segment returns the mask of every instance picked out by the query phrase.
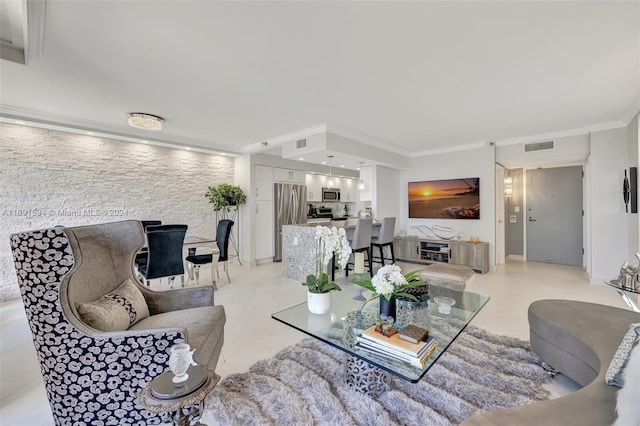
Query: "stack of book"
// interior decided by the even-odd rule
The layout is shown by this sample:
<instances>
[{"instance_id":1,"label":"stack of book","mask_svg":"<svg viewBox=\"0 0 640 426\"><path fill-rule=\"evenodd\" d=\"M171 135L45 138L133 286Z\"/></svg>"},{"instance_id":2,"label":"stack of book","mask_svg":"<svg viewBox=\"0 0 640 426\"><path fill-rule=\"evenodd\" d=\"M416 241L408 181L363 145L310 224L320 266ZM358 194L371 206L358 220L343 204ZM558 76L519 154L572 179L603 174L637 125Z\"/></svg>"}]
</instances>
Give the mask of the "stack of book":
<instances>
[{"instance_id":1,"label":"stack of book","mask_svg":"<svg viewBox=\"0 0 640 426\"><path fill-rule=\"evenodd\" d=\"M407 362L416 367L423 368L437 347L437 341L432 337L427 337L426 340L415 340L416 343L407 340L398 333L392 335L388 337L376 331L376 326L374 325L361 333L357 338L357 342L356 347L365 352L395 360Z\"/></svg>"}]
</instances>

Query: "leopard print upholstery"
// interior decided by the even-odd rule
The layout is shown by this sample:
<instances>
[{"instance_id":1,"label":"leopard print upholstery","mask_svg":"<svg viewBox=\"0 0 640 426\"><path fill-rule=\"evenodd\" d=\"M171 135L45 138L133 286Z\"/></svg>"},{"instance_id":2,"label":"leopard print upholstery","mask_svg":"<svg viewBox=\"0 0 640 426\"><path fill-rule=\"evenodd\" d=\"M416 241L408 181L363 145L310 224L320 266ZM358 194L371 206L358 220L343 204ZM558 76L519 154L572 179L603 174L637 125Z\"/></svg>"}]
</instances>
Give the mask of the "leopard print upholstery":
<instances>
[{"instance_id":1,"label":"leopard print upholstery","mask_svg":"<svg viewBox=\"0 0 640 426\"><path fill-rule=\"evenodd\" d=\"M82 332L65 317L60 300L60 287L64 277L73 269L75 260L68 238L62 227L15 234L11 236L12 251L22 297L55 423L59 425L116 425L125 424L144 425L161 423L161 418L136 404L135 395L145 385L168 368L169 348L175 344L185 340L181 332L160 332L156 330L141 331L117 337L103 337L99 331L92 336Z\"/></svg>"}]
</instances>

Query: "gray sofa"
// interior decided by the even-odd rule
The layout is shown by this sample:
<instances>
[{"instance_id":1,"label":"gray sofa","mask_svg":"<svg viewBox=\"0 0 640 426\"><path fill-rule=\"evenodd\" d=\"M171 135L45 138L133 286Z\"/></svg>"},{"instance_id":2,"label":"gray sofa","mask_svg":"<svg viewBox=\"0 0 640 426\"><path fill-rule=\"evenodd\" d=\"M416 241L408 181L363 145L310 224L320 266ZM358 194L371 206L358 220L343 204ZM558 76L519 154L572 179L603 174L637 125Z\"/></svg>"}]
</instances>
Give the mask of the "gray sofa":
<instances>
[{"instance_id":1,"label":"gray sofa","mask_svg":"<svg viewBox=\"0 0 640 426\"><path fill-rule=\"evenodd\" d=\"M158 292L140 285L135 276L134 257L144 242L143 227L137 220L71 228L56 228L19 233L11 236L11 244L18 281L48 397L56 424L159 424L161 419L136 404L136 393L155 377L168 369L169 349L176 343L185 341L196 349L195 359L202 365L214 371L223 345L223 330L226 319L223 306L214 306L213 287L207 286ZM93 321L101 315L106 328L96 328L96 322L87 322L89 313ZM124 330L113 329L121 324L124 320Z\"/></svg>"},{"instance_id":2,"label":"gray sofa","mask_svg":"<svg viewBox=\"0 0 640 426\"><path fill-rule=\"evenodd\" d=\"M640 314L631 311L597 304L565 300L541 300L530 304L528 315L530 327L530 340L532 349L547 363L584 387L578 391L562 397L525 406L478 415L467 420L463 425L468 426L492 425L599 426L611 425L616 419L615 409L617 388L606 384L605 374L611 360L630 324L640 322Z\"/></svg>"}]
</instances>

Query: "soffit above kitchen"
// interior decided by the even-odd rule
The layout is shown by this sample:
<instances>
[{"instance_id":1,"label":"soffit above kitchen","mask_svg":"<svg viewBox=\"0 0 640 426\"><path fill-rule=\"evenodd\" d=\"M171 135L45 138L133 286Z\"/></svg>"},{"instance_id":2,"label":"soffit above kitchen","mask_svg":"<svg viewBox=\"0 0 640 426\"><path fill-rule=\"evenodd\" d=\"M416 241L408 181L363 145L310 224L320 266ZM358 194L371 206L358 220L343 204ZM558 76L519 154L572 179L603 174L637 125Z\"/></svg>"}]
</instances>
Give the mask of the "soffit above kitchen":
<instances>
[{"instance_id":1,"label":"soffit above kitchen","mask_svg":"<svg viewBox=\"0 0 640 426\"><path fill-rule=\"evenodd\" d=\"M345 130L337 136L354 133L368 138L349 138L366 145L366 152L375 148L389 151L388 167L400 167L396 158L477 147L487 143L578 129L596 125L621 126L638 111L640 87L640 2L594 1L556 2L331 2L97 1L77 2L48 0L46 6L42 55L24 64L0 59L0 117L63 125L137 138L149 136L127 126L127 113L144 112L165 118L163 131L153 134L159 141L236 153L261 152L263 143L322 123ZM41 0L2 0L23 4L46 4Z\"/></svg>"}]
</instances>

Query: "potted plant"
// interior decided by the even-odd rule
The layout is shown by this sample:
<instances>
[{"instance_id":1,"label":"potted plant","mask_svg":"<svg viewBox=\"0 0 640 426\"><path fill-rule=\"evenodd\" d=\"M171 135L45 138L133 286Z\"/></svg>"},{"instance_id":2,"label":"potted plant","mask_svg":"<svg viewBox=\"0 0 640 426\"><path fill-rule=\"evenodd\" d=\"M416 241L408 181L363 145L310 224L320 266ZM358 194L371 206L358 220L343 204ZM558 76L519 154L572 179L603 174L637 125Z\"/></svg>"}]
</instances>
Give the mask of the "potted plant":
<instances>
[{"instance_id":1,"label":"potted plant","mask_svg":"<svg viewBox=\"0 0 640 426\"><path fill-rule=\"evenodd\" d=\"M247 197L243 190L238 186L224 183L216 186L210 186L205 196L214 207L214 211L226 211L234 207L237 210L239 206L246 204Z\"/></svg>"},{"instance_id":2,"label":"potted plant","mask_svg":"<svg viewBox=\"0 0 640 426\"><path fill-rule=\"evenodd\" d=\"M310 274L302 284L308 287L308 308L311 313L319 314L323 314L329 311L331 302L330 291L342 291L341 287L334 282L330 282L328 274L326 272L326 268L333 257L341 271L346 265L351 253L351 249L344 228L337 229L336 227L329 228L322 226L317 226L315 240L314 274Z\"/></svg>"},{"instance_id":3,"label":"potted plant","mask_svg":"<svg viewBox=\"0 0 640 426\"><path fill-rule=\"evenodd\" d=\"M414 295L407 293L409 289L426 285L426 281L419 280L418 276L421 270L415 270L404 275L401 272L401 268L394 264L381 267L373 278L366 274L356 274L355 278L351 280L352 283L360 286L372 292L372 296L365 304L374 299L380 298L380 316L386 318L391 317L395 319L396 315L395 304L395 297L401 296L414 301L418 300Z\"/></svg>"}]
</instances>

